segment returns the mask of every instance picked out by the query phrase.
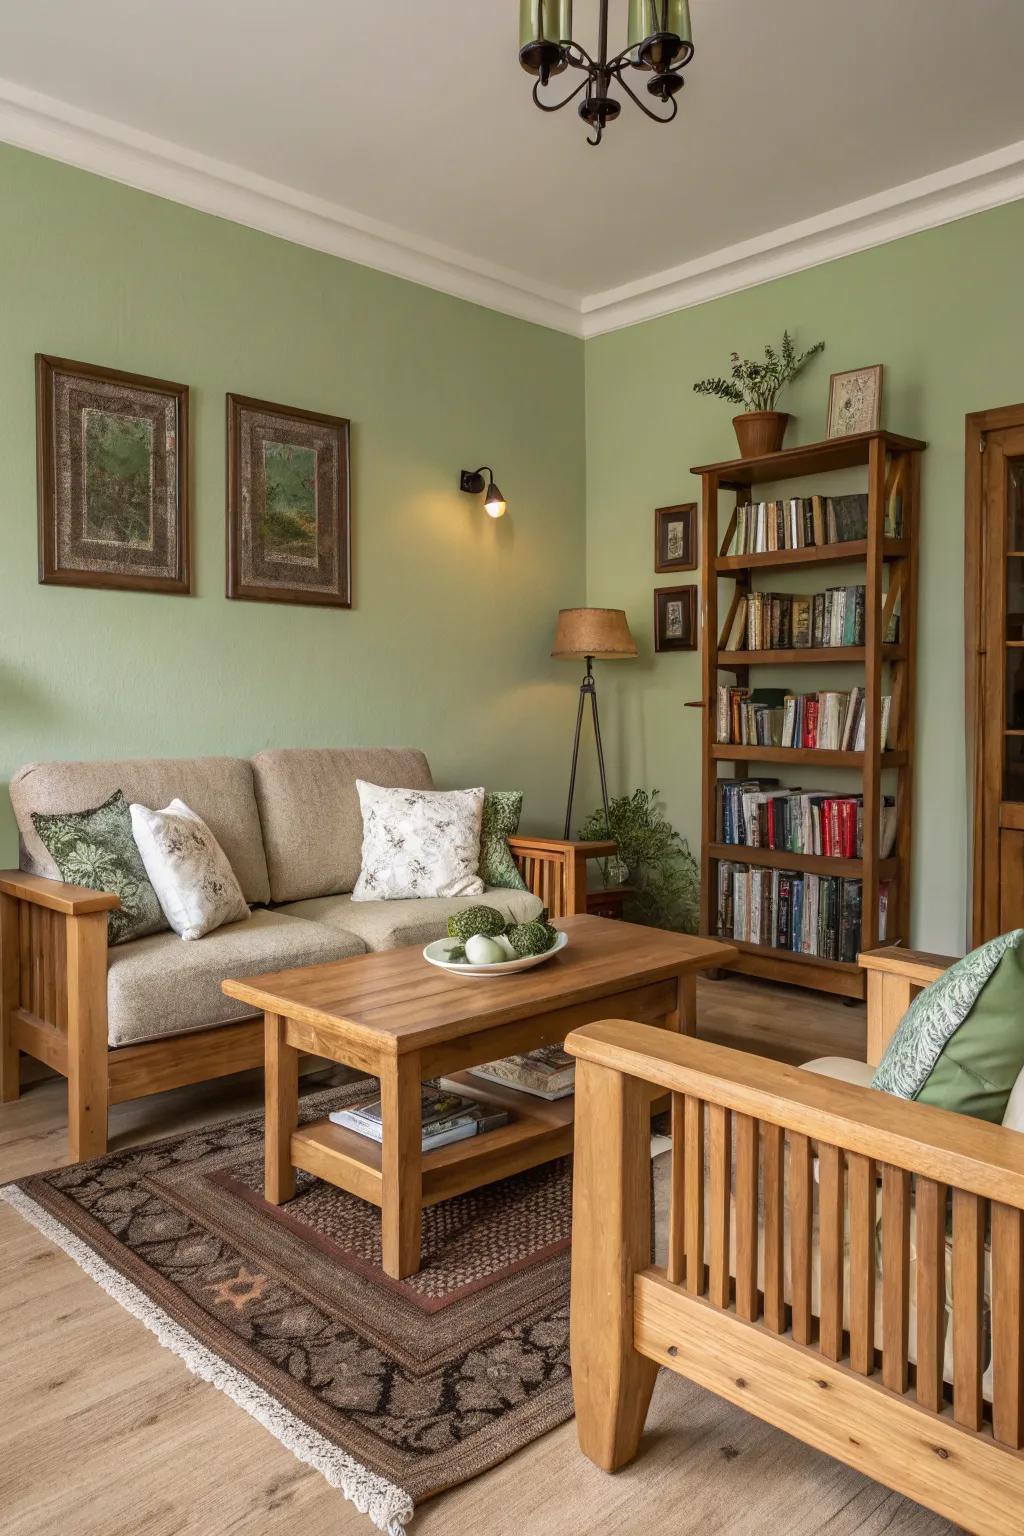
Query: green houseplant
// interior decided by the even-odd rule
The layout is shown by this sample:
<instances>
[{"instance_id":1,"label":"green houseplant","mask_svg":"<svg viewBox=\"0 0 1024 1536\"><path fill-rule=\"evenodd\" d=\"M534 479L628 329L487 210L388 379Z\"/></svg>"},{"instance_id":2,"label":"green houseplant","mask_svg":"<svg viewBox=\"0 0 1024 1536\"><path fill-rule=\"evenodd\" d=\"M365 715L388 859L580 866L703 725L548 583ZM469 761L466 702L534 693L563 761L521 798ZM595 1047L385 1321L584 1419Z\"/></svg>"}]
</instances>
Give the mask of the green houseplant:
<instances>
[{"instance_id":1,"label":"green houseplant","mask_svg":"<svg viewBox=\"0 0 1024 1536\"><path fill-rule=\"evenodd\" d=\"M823 351L825 344L823 340L798 355L791 334L785 330L779 349L765 345L763 362L743 359L735 351L731 355L732 368L730 378L713 377L697 381L693 386L695 393L708 395L743 406L743 414L733 418L741 455L751 457L781 449L789 417L788 413L775 411L779 391L799 374L812 357Z\"/></svg>"},{"instance_id":2,"label":"green houseplant","mask_svg":"<svg viewBox=\"0 0 1024 1536\"><path fill-rule=\"evenodd\" d=\"M661 928L693 933L697 932L699 867L686 842L666 818L658 802L659 790L636 789L631 795L618 796L609 801L607 830L603 808L596 809L585 820L576 835L583 840L602 840L610 834L618 844L618 858L626 865L632 893L624 905L625 919ZM605 883L610 883L609 860L602 863Z\"/></svg>"}]
</instances>

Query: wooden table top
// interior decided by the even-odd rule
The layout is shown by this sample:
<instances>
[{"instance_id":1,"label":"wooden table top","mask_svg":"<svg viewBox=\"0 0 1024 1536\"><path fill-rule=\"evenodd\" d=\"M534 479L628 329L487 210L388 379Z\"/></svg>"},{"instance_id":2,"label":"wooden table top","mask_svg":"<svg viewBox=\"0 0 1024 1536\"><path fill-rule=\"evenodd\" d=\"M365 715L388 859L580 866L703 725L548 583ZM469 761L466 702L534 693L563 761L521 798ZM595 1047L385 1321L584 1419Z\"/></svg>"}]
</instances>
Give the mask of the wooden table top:
<instances>
[{"instance_id":1,"label":"wooden table top","mask_svg":"<svg viewBox=\"0 0 1024 1536\"><path fill-rule=\"evenodd\" d=\"M527 971L491 978L462 978L429 965L418 946L357 956L316 966L295 968L221 983L225 993L261 1011L277 1013L369 1042L388 1053L414 1050L474 1031L726 963L735 951L723 942L585 915L557 920L554 926L569 933L569 945L547 963Z\"/></svg>"}]
</instances>

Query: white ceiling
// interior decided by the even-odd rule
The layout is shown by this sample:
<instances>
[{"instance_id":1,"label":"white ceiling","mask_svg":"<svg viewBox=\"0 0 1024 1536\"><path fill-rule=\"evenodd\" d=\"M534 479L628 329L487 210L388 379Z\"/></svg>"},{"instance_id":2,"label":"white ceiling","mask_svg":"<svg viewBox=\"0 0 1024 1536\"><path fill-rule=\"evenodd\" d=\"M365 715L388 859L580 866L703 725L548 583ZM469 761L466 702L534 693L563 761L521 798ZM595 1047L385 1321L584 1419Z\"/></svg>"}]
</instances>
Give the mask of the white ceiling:
<instances>
[{"instance_id":1,"label":"white ceiling","mask_svg":"<svg viewBox=\"0 0 1024 1536\"><path fill-rule=\"evenodd\" d=\"M372 257L375 237L485 278L574 314L600 307L626 284L646 288L651 275L728 267L736 242L778 245L772 233L809 219L831 228L820 216L1013 145L966 176L969 185L1024 164L1024 0L691 0L696 52L675 125L657 128L628 103L599 148L590 148L574 106L553 117L537 112L517 60L518 0L96 0L0 0L0 135L143 185L148 180L109 147L131 145L135 159L201 166L203 175L301 205L305 215L370 233L365 260L400 271L403 263ZM597 0L575 0L575 33L586 46L594 42ZM624 44L626 0L612 0L612 43ZM207 206L167 174L153 189ZM268 221L230 208L227 215L270 228ZM857 214L876 220L886 197ZM914 204L915 188L894 201Z\"/></svg>"}]
</instances>

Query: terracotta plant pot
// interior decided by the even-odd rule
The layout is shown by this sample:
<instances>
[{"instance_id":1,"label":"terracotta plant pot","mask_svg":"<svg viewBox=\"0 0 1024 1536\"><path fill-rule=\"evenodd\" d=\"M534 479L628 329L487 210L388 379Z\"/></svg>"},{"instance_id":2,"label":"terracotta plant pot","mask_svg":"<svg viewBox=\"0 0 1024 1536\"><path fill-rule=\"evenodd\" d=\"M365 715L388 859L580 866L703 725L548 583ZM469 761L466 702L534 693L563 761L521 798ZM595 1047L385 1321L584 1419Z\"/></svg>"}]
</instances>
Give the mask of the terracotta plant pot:
<instances>
[{"instance_id":1,"label":"terracotta plant pot","mask_svg":"<svg viewBox=\"0 0 1024 1536\"><path fill-rule=\"evenodd\" d=\"M755 457L781 450L789 418L789 413L771 412L749 412L732 418L742 458Z\"/></svg>"}]
</instances>

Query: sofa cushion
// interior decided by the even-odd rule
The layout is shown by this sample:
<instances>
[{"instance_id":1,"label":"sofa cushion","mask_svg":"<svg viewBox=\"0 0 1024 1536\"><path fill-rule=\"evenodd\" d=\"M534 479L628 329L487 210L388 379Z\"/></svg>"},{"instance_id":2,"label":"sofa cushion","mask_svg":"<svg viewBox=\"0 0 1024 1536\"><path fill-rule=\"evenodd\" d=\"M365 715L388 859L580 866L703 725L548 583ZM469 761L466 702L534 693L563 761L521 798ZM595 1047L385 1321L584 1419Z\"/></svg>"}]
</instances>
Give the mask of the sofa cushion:
<instances>
[{"instance_id":1,"label":"sofa cushion","mask_svg":"<svg viewBox=\"0 0 1024 1536\"><path fill-rule=\"evenodd\" d=\"M856 1084L863 1087L871 1087L875 1069L870 1064L849 1058L841 1057L823 1057L800 1064L802 1069L840 1081Z\"/></svg>"},{"instance_id":2,"label":"sofa cushion","mask_svg":"<svg viewBox=\"0 0 1024 1536\"><path fill-rule=\"evenodd\" d=\"M523 791L487 791L484 801L481 828L479 873L486 887L525 890L526 885L508 847L508 839L517 833L522 810Z\"/></svg>"},{"instance_id":3,"label":"sofa cushion","mask_svg":"<svg viewBox=\"0 0 1024 1536\"><path fill-rule=\"evenodd\" d=\"M1016 1078L1024 1067L1024 929L1016 929L984 944L957 962L914 999L898 1026L875 1073L872 1085L897 1096L1001 1124Z\"/></svg>"},{"instance_id":4,"label":"sofa cushion","mask_svg":"<svg viewBox=\"0 0 1024 1536\"><path fill-rule=\"evenodd\" d=\"M352 891L360 870L363 830L356 778L384 786L429 790L433 785L425 754L415 749L368 748L274 749L257 754L252 763L273 901L288 902Z\"/></svg>"},{"instance_id":5,"label":"sofa cushion","mask_svg":"<svg viewBox=\"0 0 1024 1536\"><path fill-rule=\"evenodd\" d=\"M50 814L86 810L101 804L120 788L126 801L161 807L179 796L204 820L224 850L248 903L262 903L270 900L270 886L254 789L252 764L243 758L208 757L181 759L133 759L90 762L55 762L30 764L16 771L10 783L10 797L21 840L23 869L56 880L61 875L32 824L32 813Z\"/></svg>"},{"instance_id":6,"label":"sofa cushion","mask_svg":"<svg viewBox=\"0 0 1024 1536\"><path fill-rule=\"evenodd\" d=\"M315 965L365 952L362 940L339 928L307 922L276 912L262 910L190 944L172 933L159 934L110 950L108 968L108 1041L115 1047L177 1035L253 1015L253 1009L221 992L221 981L227 977L244 977L300 965Z\"/></svg>"},{"instance_id":7,"label":"sofa cushion","mask_svg":"<svg viewBox=\"0 0 1024 1536\"><path fill-rule=\"evenodd\" d=\"M167 928L167 920L134 838L130 809L122 793L118 789L101 805L89 810L49 814L34 812L32 818L34 828L64 881L74 885L116 894L121 905L107 914L109 944L114 945L141 938Z\"/></svg>"},{"instance_id":8,"label":"sofa cushion","mask_svg":"<svg viewBox=\"0 0 1024 1536\"><path fill-rule=\"evenodd\" d=\"M529 891L487 890L480 897L438 898L356 902L347 894L293 903L281 910L292 916L327 925L333 930L350 932L360 938L368 950L379 951L429 943L447 935L447 918L454 912L479 905L490 905L517 921L526 921L538 916L543 907L540 900Z\"/></svg>"}]
</instances>

